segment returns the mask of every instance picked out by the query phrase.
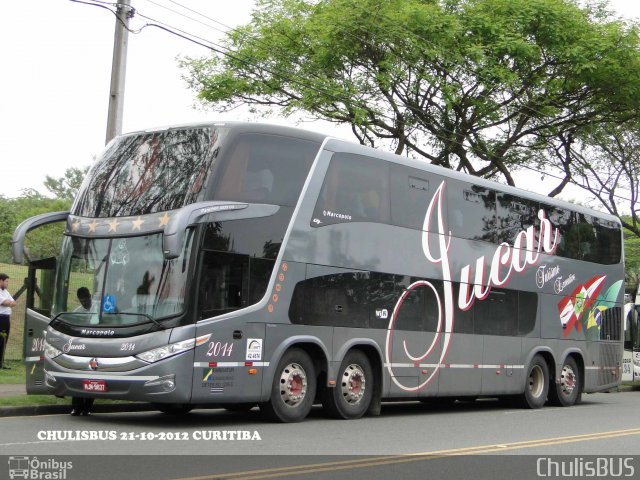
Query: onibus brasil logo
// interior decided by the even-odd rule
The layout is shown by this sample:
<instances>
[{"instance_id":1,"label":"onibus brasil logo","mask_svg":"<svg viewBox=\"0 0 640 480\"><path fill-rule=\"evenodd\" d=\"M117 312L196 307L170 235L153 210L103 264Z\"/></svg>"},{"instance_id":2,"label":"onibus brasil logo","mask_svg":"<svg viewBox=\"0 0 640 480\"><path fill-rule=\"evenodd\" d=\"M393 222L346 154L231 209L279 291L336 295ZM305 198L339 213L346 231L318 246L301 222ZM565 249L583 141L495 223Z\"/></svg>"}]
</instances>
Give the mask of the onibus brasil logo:
<instances>
[{"instance_id":1,"label":"onibus brasil logo","mask_svg":"<svg viewBox=\"0 0 640 480\"><path fill-rule=\"evenodd\" d=\"M50 480L66 480L68 470L72 470L73 466L71 461L59 461L51 458L41 459L37 457L21 456L9 456L8 462L9 476L11 480L19 478L25 479Z\"/></svg>"}]
</instances>

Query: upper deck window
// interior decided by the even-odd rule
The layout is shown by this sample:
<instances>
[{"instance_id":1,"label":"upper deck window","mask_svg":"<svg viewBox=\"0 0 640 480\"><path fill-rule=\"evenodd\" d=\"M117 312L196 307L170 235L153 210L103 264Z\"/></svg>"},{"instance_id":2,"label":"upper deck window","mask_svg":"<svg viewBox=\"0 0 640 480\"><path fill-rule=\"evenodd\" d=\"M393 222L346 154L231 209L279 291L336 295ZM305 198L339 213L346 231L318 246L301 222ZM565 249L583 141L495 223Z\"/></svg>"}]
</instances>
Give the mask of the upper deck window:
<instances>
[{"instance_id":1,"label":"upper deck window","mask_svg":"<svg viewBox=\"0 0 640 480\"><path fill-rule=\"evenodd\" d=\"M389 168L389 164L369 157L351 154L337 153L333 155L321 192L314 210L312 226L320 226L346 222L365 222L390 223Z\"/></svg>"},{"instance_id":2,"label":"upper deck window","mask_svg":"<svg viewBox=\"0 0 640 480\"><path fill-rule=\"evenodd\" d=\"M73 214L88 217L107 217L140 215L175 209L203 199L204 190L212 164L220 150L220 144L226 135L227 128L199 127L160 131L120 137L111 143L90 171L72 210Z\"/></svg>"},{"instance_id":3,"label":"upper deck window","mask_svg":"<svg viewBox=\"0 0 640 480\"><path fill-rule=\"evenodd\" d=\"M224 200L290 206L295 206L306 178L320 146L317 142L295 138L264 134L240 134L220 168L215 174L217 179L212 196L216 200Z\"/></svg>"}]
</instances>

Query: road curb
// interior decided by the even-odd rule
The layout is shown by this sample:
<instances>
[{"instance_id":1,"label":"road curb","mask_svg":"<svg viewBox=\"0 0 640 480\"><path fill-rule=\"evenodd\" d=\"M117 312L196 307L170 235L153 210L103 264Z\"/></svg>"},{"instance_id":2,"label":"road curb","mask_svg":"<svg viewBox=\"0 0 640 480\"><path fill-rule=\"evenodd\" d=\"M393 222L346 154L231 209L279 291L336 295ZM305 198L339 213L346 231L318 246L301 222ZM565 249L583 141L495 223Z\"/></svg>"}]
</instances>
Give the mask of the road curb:
<instances>
[{"instance_id":1,"label":"road curb","mask_svg":"<svg viewBox=\"0 0 640 480\"><path fill-rule=\"evenodd\" d=\"M5 407L0 407L0 417L30 416L58 414L69 414L71 410L71 405L39 405L37 406ZM92 413L109 413L132 412L153 411L158 409L147 403L124 403L122 404L97 404L92 407Z\"/></svg>"}]
</instances>

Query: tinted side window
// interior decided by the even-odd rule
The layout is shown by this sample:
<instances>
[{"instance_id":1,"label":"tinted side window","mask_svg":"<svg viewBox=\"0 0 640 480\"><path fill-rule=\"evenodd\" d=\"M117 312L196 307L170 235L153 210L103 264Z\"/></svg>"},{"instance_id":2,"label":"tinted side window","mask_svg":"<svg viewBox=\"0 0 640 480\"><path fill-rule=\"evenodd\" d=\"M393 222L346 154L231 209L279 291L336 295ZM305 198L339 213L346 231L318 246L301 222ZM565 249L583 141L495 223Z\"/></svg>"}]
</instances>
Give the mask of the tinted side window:
<instances>
[{"instance_id":1,"label":"tinted side window","mask_svg":"<svg viewBox=\"0 0 640 480\"><path fill-rule=\"evenodd\" d=\"M474 318L475 302L468 310L464 311L459 309L457 300L460 292L460 283L456 282L453 283L454 293L454 303L455 309L453 331L457 333L465 333L474 334Z\"/></svg>"},{"instance_id":2,"label":"tinted side window","mask_svg":"<svg viewBox=\"0 0 640 480\"><path fill-rule=\"evenodd\" d=\"M421 230L424 222L428 206L441 180L434 176L413 168L392 164L391 169L391 221L394 225Z\"/></svg>"},{"instance_id":3,"label":"tinted side window","mask_svg":"<svg viewBox=\"0 0 640 480\"><path fill-rule=\"evenodd\" d=\"M596 239L595 220L591 215L578 214L578 221L577 225L578 237L578 258L585 261L598 262L599 255L597 237Z\"/></svg>"},{"instance_id":4,"label":"tinted side window","mask_svg":"<svg viewBox=\"0 0 640 480\"><path fill-rule=\"evenodd\" d=\"M596 218L590 215L579 214L579 241L580 257L582 260L605 264L615 264L620 261L621 251L621 231L618 225L612 222Z\"/></svg>"},{"instance_id":5,"label":"tinted side window","mask_svg":"<svg viewBox=\"0 0 640 480\"><path fill-rule=\"evenodd\" d=\"M402 292L402 287L398 282L404 277L397 275L372 272L370 274L368 302L369 302L369 324L370 328L380 328L387 329L396 303Z\"/></svg>"},{"instance_id":6,"label":"tinted side window","mask_svg":"<svg viewBox=\"0 0 640 480\"><path fill-rule=\"evenodd\" d=\"M335 153L332 158L315 208L311 224L314 228L336 223L353 222L369 222L390 223L389 170L388 163L375 158L358 155Z\"/></svg>"},{"instance_id":7,"label":"tinted side window","mask_svg":"<svg viewBox=\"0 0 640 480\"><path fill-rule=\"evenodd\" d=\"M259 258L276 258L283 240L292 212L292 208L282 207L273 216L209 223L205 228L204 249L231 252L244 254Z\"/></svg>"},{"instance_id":8,"label":"tinted side window","mask_svg":"<svg viewBox=\"0 0 640 480\"><path fill-rule=\"evenodd\" d=\"M518 335L525 336L532 332L535 326L537 316L538 304L538 294L533 292L528 292L520 291L518 294Z\"/></svg>"},{"instance_id":9,"label":"tinted side window","mask_svg":"<svg viewBox=\"0 0 640 480\"><path fill-rule=\"evenodd\" d=\"M271 273L275 264L275 260L251 258L247 255L232 254L223 252L205 251L203 256L198 297L199 319L209 318L226 313L255 304L265 295Z\"/></svg>"},{"instance_id":10,"label":"tinted side window","mask_svg":"<svg viewBox=\"0 0 640 480\"><path fill-rule=\"evenodd\" d=\"M557 255L575 259L579 258L579 228L576 222L576 214L568 210L541 205L541 208L544 208L553 227L558 229L560 234L560 241L556 253Z\"/></svg>"},{"instance_id":11,"label":"tinted side window","mask_svg":"<svg viewBox=\"0 0 640 480\"><path fill-rule=\"evenodd\" d=\"M436 332L438 327L439 314L438 301L435 295L435 291L441 300L444 298L443 286L443 282L439 280L428 280L426 281L434 287L424 284L417 284L409 291L398 311L395 326L397 330L419 331ZM403 287L401 294L412 285L417 282L423 281L422 279L414 277L401 277L399 285ZM442 316L444 322L444 311ZM444 324L440 327L444 329Z\"/></svg>"},{"instance_id":12,"label":"tinted side window","mask_svg":"<svg viewBox=\"0 0 640 480\"><path fill-rule=\"evenodd\" d=\"M368 272L355 271L312 265L307 265L307 279L297 284L295 288L289 312L289 317L292 322L310 325L321 325L364 328L369 327L367 297L369 278Z\"/></svg>"},{"instance_id":13,"label":"tinted side window","mask_svg":"<svg viewBox=\"0 0 640 480\"><path fill-rule=\"evenodd\" d=\"M540 221L537 215L539 207L538 203L534 201L523 199L513 195L504 193L498 193L497 198L497 241L502 242L513 243L517 234L532 225L536 227L536 232L539 232Z\"/></svg>"},{"instance_id":14,"label":"tinted side window","mask_svg":"<svg viewBox=\"0 0 640 480\"><path fill-rule=\"evenodd\" d=\"M242 134L234 144L229 155L225 157L224 164L216 173L217 180L212 199L295 206L312 163L319 149L319 145L315 142L287 137L263 134Z\"/></svg>"},{"instance_id":15,"label":"tinted side window","mask_svg":"<svg viewBox=\"0 0 640 480\"><path fill-rule=\"evenodd\" d=\"M475 333L491 335L516 335L518 320L517 316L518 308L518 292L516 291L501 289L493 289L490 293L488 297L481 301L475 302Z\"/></svg>"},{"instance_id":16,"label":"tinted side window","mask_svg":"<svg viewBox=\"0 0 640 480\"><path fill-rule=\"evenodd\" d=\"M454 236L474 240L481 240L495 242L497 238L496 211L496 195L495 191L476 185L472 185L455 181L447 182L448 190L448 210L449 226Z\"/></svg>"}]
</instances>

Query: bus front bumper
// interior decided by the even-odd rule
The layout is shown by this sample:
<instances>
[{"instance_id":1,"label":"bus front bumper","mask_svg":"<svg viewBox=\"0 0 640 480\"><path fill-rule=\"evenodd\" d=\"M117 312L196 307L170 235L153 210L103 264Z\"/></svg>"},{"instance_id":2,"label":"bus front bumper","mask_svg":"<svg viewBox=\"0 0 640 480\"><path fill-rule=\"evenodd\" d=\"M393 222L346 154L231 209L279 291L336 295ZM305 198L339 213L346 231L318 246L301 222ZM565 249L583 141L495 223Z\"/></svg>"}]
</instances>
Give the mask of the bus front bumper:
<instances>
[{"instance_id":1,"label":"bus front bumper","mask_svg":"<svg viewBox=\"0 0 640 480\"><path fill-rule=\"evenodd\" d=\"M49 393L56 396L65 396L165 403L189 403L191 399L193 375L193 355L187 352L179 355L129 371L104 371L81 370L66 368L48 357L45 361L45 384Z\"/></svg>"}]
</instances>

